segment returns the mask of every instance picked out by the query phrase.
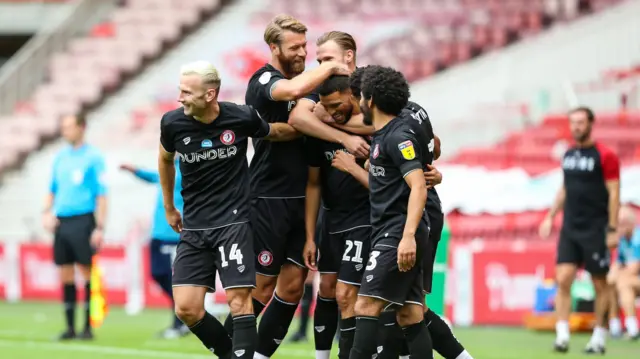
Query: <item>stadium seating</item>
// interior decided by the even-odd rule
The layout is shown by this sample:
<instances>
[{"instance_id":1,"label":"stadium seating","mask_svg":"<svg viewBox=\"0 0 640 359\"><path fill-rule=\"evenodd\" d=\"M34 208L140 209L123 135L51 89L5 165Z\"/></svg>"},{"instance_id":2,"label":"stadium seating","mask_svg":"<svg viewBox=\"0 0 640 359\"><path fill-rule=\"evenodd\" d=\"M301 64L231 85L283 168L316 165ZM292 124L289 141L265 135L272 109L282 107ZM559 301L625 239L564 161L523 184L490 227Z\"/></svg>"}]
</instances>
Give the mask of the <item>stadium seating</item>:
<instances>
[{"instance_id":1,"label":"stadium seating","mask_svg":"<svg viewBox=\"0 0 640 359\"><path fill-rule=\"evenodd\" d=\"M203 20L206 15L218 11L226 1L220 0L167 1L163 0L127 0L113 12L108 20L95 26L86 36L72 40L66 51L54 55L50 60L48 80L38 87L30 100L17 105L13 114L0 119L0 128L4 140L1 145L0 172L15 165L30 152L38 148L44 140L55 137L57 129L57 119L63 114L80 112L100 102L105 95L117 89L127 77L139 71L148 60L158 57L162 51Z\"/></svg>"}]
</instances>

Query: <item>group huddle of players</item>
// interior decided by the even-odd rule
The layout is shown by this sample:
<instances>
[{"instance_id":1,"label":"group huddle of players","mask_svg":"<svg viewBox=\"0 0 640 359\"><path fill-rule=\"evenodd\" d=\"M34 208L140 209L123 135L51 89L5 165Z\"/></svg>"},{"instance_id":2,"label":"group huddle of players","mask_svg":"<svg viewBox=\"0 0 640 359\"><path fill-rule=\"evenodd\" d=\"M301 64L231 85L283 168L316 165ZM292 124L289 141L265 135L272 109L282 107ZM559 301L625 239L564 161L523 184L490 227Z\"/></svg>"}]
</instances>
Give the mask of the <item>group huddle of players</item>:
<instances>
[{"instance_id":1,"label":"group huddle of players","mask_svg":"<svg viewBox=\"0 0 640 359\"><path fill-rule=\"evenodd\" d=\"M386 358L432 358L434 349L447 359L471 359L444 321L424 306L424 295L430 291L433 263L444 219L434 187L442 178L432 164L441 151L425 109L409 100L409 86L403 75L392 68L377 66L355 68L356 46L351 35L337 31L327 32L317 40L319 68L305 72L307 27L291 16L279 15L270 22L263 35L272 52L272 60L250 77L244 106L218 101L221 79L213 66L203 61L184 66L181 72L179 108L164 115L161 122L159 169L168 224L181 233L174 263L173 282L176 314L211 352L222 358L271 358L284 338L300 301L307 270L319 270L321 278L314 318L316 359L328 359L336 329L340 327L339 358L369 359L374 355ZM219 273L231 311L224 325L204 310L204 293L215 290L215 273ZM173 207L174 156L178 156L182 177L184 208L182 215ZM246 157L250 136L256 151L248 167ZM324 213L320 224L321 240L315 238L320 208ZM256 317L262 313L262 319L256 331Z\"/></svg>"}]
</instances>

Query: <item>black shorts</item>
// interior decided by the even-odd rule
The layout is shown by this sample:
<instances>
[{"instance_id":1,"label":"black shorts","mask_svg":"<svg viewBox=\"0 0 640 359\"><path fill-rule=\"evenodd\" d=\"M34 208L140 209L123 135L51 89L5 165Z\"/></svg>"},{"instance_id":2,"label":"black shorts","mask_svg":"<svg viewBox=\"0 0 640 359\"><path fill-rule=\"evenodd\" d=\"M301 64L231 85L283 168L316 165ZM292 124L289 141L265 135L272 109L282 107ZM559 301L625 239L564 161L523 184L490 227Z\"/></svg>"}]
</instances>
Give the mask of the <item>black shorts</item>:
<instances>
[{"instance_id":1,"label":"black shorts","mask_svg":"<svg viewBox=\"0 0 640 359\"><path fill-rule=\"evenodd\" d=\"M289 198L285 199L271 198L257 198L252 200L251 213L251 223L253 230L256 259L256 273L268 276L277 276L282 265L288 261L304 268L303 251L306 238L304 218L305 210L305 198Z\"/></svg>"},{"instance_id":2,"label":"black shorts","mask_svg":"<svg viewBox=\"0 0 640 359\"><path fill-rule=\"evenodd\" d=\"M431 293L434 267L438 245L441 237L444 221L444 216L442 212L430 213L429 211L428 215L430 223L429 238L423 259L423 285L425 293Z\"/></svg>"},{"instance_id":3,"label":"black shorts","mask_svg":"<svg viewBox=\"0 0 640 359\"><path fill-rule=\"evenodd\" d=\"M93 256L95 251L91 244L91 237L92 233L95 228L95 219L93 213L67 217L58 217L59 224L54 233L53 256L56 265L64 265L76 263L84 265L91 265Z\"/></svg>"},{"instance_id":4,"label":"black shorts","mask_svg":"<svg viewBox=\"0 0 640 359\"><path fill-rule=\"evenodd\" d=\"M173 262L176 256L177 242L166 241L155 239L150 240L149 254L151 275L156 276L171 275Z\"/></svg>"},{"instance_id":5,"label":"black shorts","mask_svg":"<svg viewBox=\"0 0 640 359\"><path fill-rule=\"evenodd\" d=\"M424 305L423 272L423 259L428 242L429 230L425 222L421 223L415 236L416 242L416 263L408 272L400 272L397 263L397 247L384 244L375 244L371 250L363 278L361 287L358 295L381 299L393 305L401 306L407 303ZM376 243L373 237L371 242Z\"/></svg>"},{"instance_id":6,"label":"black shorts","mask_svg":"<svg viewBox=\"0 0 640 359\"><path fill-rule=\"evenodd\" d=\"M172 282L173 286L196 286L207 287L209 292L214 292L216 287L216 270L220 276L221 282L224 289L247 287L255 288L255 269L252 232L249 223L239 223L213 229L203 230L183 230L176 251L176 255L173 267L173 275Z\"/></svg>"},{"instance_id":7,"label":"black shorts","mask_svg":"<svg viewBox=\"0 0 640 359\"><path fill-rule=\"evenodd\" d=\"M338 281L348 284L360 286L366 262L369 257L371 236L371 225L365 225L334 233L326 233L324 239L320 244L319 248L318 271L321 273L338 273Z\"/></svg>"},{"instance_id":8,"label":"black shorts","mask_svg":"<svg viewBox=\"0 0 640 359\"><path fill-rule=\"evenodd\" d=\"M583 266L586 271L593 275L605 275L608 273L610 264L610 254L606 242L606 226L601 227L600 226L592 228L580 231L562 227L558 243L557 256L557 264L569 263L574 264L580 267Z\"/></svg>"}]
</instances>

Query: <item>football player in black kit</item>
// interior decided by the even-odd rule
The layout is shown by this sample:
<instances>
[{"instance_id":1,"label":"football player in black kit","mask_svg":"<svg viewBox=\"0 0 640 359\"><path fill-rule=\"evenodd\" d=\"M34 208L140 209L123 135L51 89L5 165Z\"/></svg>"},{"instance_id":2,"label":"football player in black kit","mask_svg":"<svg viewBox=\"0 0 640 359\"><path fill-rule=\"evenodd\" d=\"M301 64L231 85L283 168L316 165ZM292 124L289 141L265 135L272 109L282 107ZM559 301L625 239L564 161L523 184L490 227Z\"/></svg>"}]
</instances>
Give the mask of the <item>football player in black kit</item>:
<instances>
[{"instance_id":1,"label":"football player in black kit","mask_svg":"<svg viewBox=\"0 0 640 359\"><path fill-rule=\"evenodd\" d=\"M320 96L321 102L333 118L337 126L348 129L354 129L361 133L372 131L372 127L363 125L359 109L360 93L360 86L363 73L373 66L368 66L363 68L359 68L351 75L349 88L343 83L336 87L336 92L327 96ZM442 178L439 172L429 163L425 177L429 189L428 193L426 209L431 225L427 250L424 260L424 285L426 293L430 291L435 256L442 229L444 218L438 196L434 186L440 183ZM441 317L425 307L425 322L430 324L428 328L432 338L434 349L446 359L472 359L470 355L454 336L451 330ZM395 321L395 312L383 312L380 319L384 328L380 332L379 342L383 349L378 354L378 358L393 359L410 355L401 330ZM409 101L403 112L403 119L418 124L429 136L429 146L433 147L434 159L438 158L440 154L440 141L433 133L433 129L427 112L419 105L413 102ZM366 170L356 162L355 157L345 152L337 152L333 157L333 165L337 168L352 175L367 187L369 178ZM353 111L350 115L349 108L341 105L337 106L336 98L344 98L350 95ZM343 125L341 119L352 119Z\"/></svg>"},{"instance_id":2,"label":"football player in black kit","mask_svg":"<svg viewBox=\"0 0 640 359\"><path fill-rule=\"evenodd\" d=\"M309 269L320 271L320 283L314 321L316 346L316 359L329 359L331 344L337 328L338 318L332 311L324 308L337 300L341 315L339 350L339 358L348 358L350 349L352 345L355 326L355 316L354 307L369 251L371 230L370 219L369 191L350 175L331 166L335 153L346 150L343 145L310 137L307 140L307 154L309 162L309 173L306 196L306 227L307 239L304 251L305 263ZM337 75L329 78L317 90L323 104L326 108L339 110L341 117L336 116L336 122L341 123L348 121L351 115L359 113L359 106L353 104L350 93L340 90L349 89L349 76ZM314 232L321 196L325 207L324 227L325 233L319 246L320 256L316 262L317 249ZM364 165L365 159L359 159L358 164Z\"/></svg>"},{"instance_id":3,"label":"football player in black kit","mask_svg":"<svg viewBox=\"0 0 640 359\"><path fill-rule=\"evenodd\" d=\"M260 137L271 140L289 140L298 134L288 124L269 124L262 120L255 109L217 100L221 82L217 70L211 64L202 61L186 65L181 69L179 101L183 106L162 116L158 166L167 221L181 236L177 247L172 280L176 314L211 352L222 358L253 358L256 342L256 320L251 299L251 289L255 287L255 268L252 232L249 225L249 176L246 155L249 137ZM220 279L225 290L233 322L233 341L220 322L204 310L205 293L215 291L215 272L220 273ZM174 158L177 152L182 178L184 209L183 217L175 207L173 195L175 175Z\"/></svg>"},{"instance_id":4,"label":"football player in black kit","mask_svg":"<svg viewBox=\"0 0 640 359\"><path fill-rule=\"evenodd\" d=\"M430 336L423 319L423 297L422 260L428 240L429 230L428 219L424 211L427 195L427 189L423 175L423 168L432 161L432 154L428 149L429 138L424 131L399 117L409 98L408 84L402 74L390 68L375 67L366 71L361 84L362 97L360 103L360 108L364 115L366 124L373 124L376 131L372 139L369 169L369 179L372 233L371 240L371 250L355 308L357 319L353 346L350 355L351 359L370 358L376 351L376 342L372 339L378 334L380 314L387 305L397 308L397 319L402 328L413 358L432 358L432 345Z\"/></svg>"},{"instance_id":5,"label":"football player in black kit","mask_svg":"<svg viewBox=\"0 0 640 359\"><path fill-rule=\"evenodd\" d=\"M302 256L305 241L304 204L307 170L303 137L288 142L274 143L258 139L253 142L255 150L250 166L251 210L251 222L255 239L256 265L256 288L253 292L255 313L260 313L266 304L271 300L263 315L258 332L258 343L254 357L264 359L272 356L284 338L302 296L307 271ZM270 48L272 57L270 62L255 72L249 82L244 102L254 107L268 123L287 123L290 111L301 103L315 104L314 96L307 97L316 87L332 74L347 73L346 66L335 62L328 62L313 70L304 73L306 54L306 26L291 16L278 14L267 26L263 38Z\"/></svg>"}]
</instances>

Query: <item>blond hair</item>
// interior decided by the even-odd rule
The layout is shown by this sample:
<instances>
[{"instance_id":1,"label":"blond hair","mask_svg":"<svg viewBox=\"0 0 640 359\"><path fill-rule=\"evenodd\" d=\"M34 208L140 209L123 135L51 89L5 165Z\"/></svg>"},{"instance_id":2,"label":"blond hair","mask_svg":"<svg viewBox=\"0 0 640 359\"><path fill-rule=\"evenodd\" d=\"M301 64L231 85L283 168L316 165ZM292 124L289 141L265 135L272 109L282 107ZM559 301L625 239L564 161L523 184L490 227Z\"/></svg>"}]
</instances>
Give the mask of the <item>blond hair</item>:
<instances>
[{"instance_id":1,"label":"blond hair","mask_svg":"<svg viewBox=\"0 0 640 359\"><path fill-rule=\"evenodd\" d=\"M321 35L317 40L316 45L320 46L329 41L333 41L340 46L341 49L345 51L350 50L354 51L354 57L357 50L356 43L352 35L345 32L339 31L329 31Z\"/></svg>"},{"instance_id":2,"label":"blond hair","mask_svg":"<svg viewBox=\"0 0 640 359\"><path fill-rule=\"evenodd\" d=\"M198 75L202 80L203 84L217 88L221 85L221 81L218 70L216 69L214 65L206 61L197 61L185 64L181 67L180 72L181 76L190 75Z\"/></svg>"},{"instance_id":3,"label":"blond hair","mask_svg":"<svg viewBox=\"0 0 640 359\"><path fill-rule=\"evenodd\" d=\"M274 17L267 26L264 32L264 41L269 45L274 44L279 45L281 44L284 31L290 31L299 34L306 34L307 28L304 24L292 16L284 14L281 14Z\"/></svg>"}]
</instances>

